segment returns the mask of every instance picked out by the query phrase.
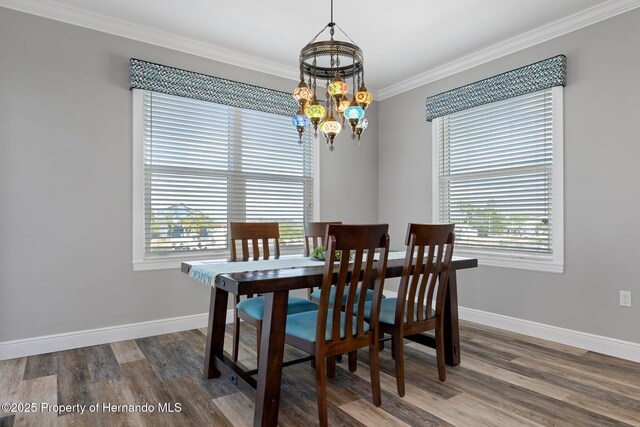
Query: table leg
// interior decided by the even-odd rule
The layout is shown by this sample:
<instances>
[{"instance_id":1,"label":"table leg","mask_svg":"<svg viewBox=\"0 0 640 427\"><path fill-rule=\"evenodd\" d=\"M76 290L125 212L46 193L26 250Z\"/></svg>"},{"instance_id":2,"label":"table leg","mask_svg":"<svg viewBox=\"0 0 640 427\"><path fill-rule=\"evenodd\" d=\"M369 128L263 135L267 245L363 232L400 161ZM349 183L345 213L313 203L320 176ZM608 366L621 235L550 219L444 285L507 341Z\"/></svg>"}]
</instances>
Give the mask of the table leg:
<instances>
[{"instance_id":1,"label":"table leg","mask_svg":"<svg viewBox=\"0 0 640 427\"><path fill-rule=\"evenodd\" d=\"M456 272L453 268L450 273L446 296L444 312L444 326L443 331L444 335L445 363L451 366L455 366L460 364L460 348L459 325L458 311L457 290L457 281Z\"/></svg>"},{"instance_id":2,"label":"table leg","mask_svg":"<svg viewBox=\"0 0 640 427\"><path fill-rule=\"evenodd\" d=\"M223 354L226 319L228 292L220 289L214 286L211 290L207 339L204 366L204 375L205 379L209 379L220 376L220 372L215 367L215 356L220 356Z\"/></svg>"},{"instance_id":3,"label":"table leg","mask_svg":"<svg viewBox=\"0 0 640 427\"><path fill-rule=\"evenodd\" d=\"M277 292L265 294L263 325L262 323L261 346L258 368L258 377L255 403L254 426L277 426L281 383L282 366L284 353L286 319L288 296L288 291Z\"/></svg>"}]
</instances>

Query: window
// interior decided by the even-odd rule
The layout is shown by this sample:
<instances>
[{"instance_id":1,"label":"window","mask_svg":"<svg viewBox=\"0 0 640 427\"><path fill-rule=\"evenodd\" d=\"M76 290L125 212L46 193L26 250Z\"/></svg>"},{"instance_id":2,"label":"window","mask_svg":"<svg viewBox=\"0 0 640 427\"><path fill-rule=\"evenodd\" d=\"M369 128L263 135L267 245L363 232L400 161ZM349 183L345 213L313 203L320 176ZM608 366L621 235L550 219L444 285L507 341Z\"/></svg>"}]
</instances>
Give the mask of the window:
<instances>
[{"instance_id":1,"label":"window","mask_svg":"<svg viewBox=\"0 0 640 427\"><path fill-rule=\"evenodd\" d=\"M477 256L483 265L499 266L558 272L563 271L563 244L562 87L556 87L446 115L433 121L434 177L434 220L456 223L456 252Z\"/></svg>"},{"instance_id":2,"label":"window","mask_svg":"<svg viewBox=\"0 0 640 427\"><path fill-rule=\"evenodd\" d=\"M280 223L280 244L282 253L302 253L304 221L313 221L315 203L314 199L315 153L309 138L303 138L303 143L299 144L298 135L290 117L147 91L134 89L134 269L174 268L185 258L228 258L227 226L230 221L271 221Z\"/></svg>"}]
</instances>

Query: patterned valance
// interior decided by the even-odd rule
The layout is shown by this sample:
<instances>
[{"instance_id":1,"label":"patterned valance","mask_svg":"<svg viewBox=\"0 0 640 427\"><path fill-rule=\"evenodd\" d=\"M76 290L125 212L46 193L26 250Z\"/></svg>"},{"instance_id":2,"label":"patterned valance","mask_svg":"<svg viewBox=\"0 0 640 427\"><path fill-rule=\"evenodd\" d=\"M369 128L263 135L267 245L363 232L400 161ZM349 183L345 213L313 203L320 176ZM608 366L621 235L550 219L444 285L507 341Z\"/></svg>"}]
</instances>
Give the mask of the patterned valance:
<instances>
[{"instance_id":1,"label":"patterned valance","mask_svg":"<svg viewBox=\"0 0 640 427\"><path fill-rule=\"evenodd\" d=\"M141 89L201 100L242 108L283 115L293 115L297 112L298 104L292 96L288 93L198 73L131 58L130 89Z\"/></svg>"},{"instance_id":2,"label":"patterned valance","mask_svg":"<svg viewBox=\"0 0 640 427\"><path fill-rule=\"evenodd\" d=\"M426 98L426 117L427 121L463 110L545 89L556 86L566 86L566 56L558 55L520 68L430 97Z\"/></svg>"}]
</instances>

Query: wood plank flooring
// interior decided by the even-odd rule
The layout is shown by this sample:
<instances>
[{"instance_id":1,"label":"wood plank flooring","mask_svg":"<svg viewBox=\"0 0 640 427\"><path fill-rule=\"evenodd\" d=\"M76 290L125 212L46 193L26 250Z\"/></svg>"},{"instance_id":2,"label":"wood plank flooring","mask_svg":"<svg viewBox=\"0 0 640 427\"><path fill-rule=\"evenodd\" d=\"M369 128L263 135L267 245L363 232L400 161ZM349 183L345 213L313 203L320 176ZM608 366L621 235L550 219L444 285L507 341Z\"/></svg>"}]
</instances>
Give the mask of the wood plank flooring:
<instances>
[{"instance_id":1,"label":"wood plank flooring","mask_svg":"<svg viewBox=\"0 0 640 427\"><path fill-rule=\"evenodd\" d=\"M407 341L405 352L406 394L403 399L397 396L393 361L388 347L381 354L382 407L372 406L366 351L359 351L358 371L349 373L345 361L340 363L336 378L328 381L329 424L337 426L528 426L540 425L587 426L640 425L640 364L462 321L461 328L462 364L456 368L447 367L447 382L438 381L434 350ZM202 375L206 330L193 330L178 333L4 361L0 362L0 401L57 405L87 405L84 413L74 412L61 414L39 410L34 413L0 412L0 427L11 426L248 426L252 424L253 404L226 379L203 380ZM284 368L279 421L281 426L317 425L317 415L314 370L306 363ZM240 348L240 362L250 369L255 368L255 335L250 326L243 325ZM126 412L122 407L149 404L154 412ZM303 356L294 349L287 347L286 360ZM119 411L106 412L102 404L119 405ZM162 412L157 404L166 404L175 412ZM89 412L89 405L99 404L99 412ZM229 328L226 343L231 343Z\"/></svg>"}]
</instances>

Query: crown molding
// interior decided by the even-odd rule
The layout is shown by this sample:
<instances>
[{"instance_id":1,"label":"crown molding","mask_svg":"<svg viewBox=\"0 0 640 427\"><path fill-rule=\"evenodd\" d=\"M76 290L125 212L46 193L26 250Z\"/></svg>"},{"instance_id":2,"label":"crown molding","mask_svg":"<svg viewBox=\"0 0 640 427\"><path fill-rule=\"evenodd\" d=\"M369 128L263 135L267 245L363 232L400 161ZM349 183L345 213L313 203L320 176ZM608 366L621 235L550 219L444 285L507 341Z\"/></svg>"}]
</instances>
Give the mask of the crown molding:
<instances>
[{"instance_id":1,"label":"crown molding","mask_svg":"<svg viewBox=\"0 0 640 427\"><path fill-rule=\"evenodd\" d=\"M272 75L297 81L300 72L297 68L243 54L226 48L143 26L133 25L129 22L46 0L0 0L0 6L11 9L130 39L261 72ZM640 6L640 0L611 0L494 45L379 90L370 89L376 100L382 100L524 49L634 9Z\"/></svg>"},{"instance_id":2,"label":"crown molding","mask_svg":"<svg viewBox=\"0 0 640 427\"><path fill-rule=\"evenodd\" d=\"M291 67L271 61L257 58L215 45L184 37L177 36L171 33L139 25L133 25L129 22L104 15L83 10L78 8L60 4L47 0L0 0L0 7L3 7L94 30L174 50L244 68L250 69L276 76L294 80L299 79L299 71L297 67Z\"/></svg>"},{"instance_id":3,"label":"crown molding","mask_svg":"<svg viewBox=\"0 0 640 427\"><path fill-rule=\"evenodd\" d=\"M466 70L527 48L566 34L640 7L640 0L610 0L606 2L548 24L491 46L404 80L379 90L379 100L383 100Z\"/></svg>"}]
</instances>

